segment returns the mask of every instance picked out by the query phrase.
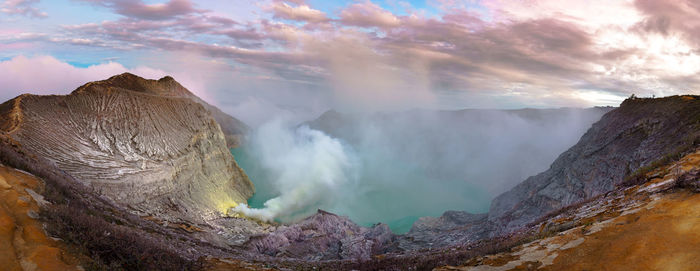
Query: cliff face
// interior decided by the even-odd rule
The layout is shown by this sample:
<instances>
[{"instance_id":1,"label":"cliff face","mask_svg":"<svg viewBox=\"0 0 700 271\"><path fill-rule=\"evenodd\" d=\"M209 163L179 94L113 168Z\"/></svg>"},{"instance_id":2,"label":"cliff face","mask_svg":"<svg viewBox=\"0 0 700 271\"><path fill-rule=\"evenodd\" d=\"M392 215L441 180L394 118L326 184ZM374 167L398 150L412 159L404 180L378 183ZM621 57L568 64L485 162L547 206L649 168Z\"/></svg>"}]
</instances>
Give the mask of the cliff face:
<instances>
[{"instance_id":1,"label":"cliff face","mask_svg":"<svg viewBox=\"0 0 700 271\"><path fill-rule=\"evenodd\" d=\"M619 108L606 114L585 133L577 144L559 156L548 170L527 179L509 191L495 198L492 202L488 219L498 224L502 231L507 231L523 225L548 212L565 206L612 190L615 186L623 181L625 176L632 173L636 170L680 149L697 144L700 137L700 96L674 96L660 99L648 99L632 98L623 102Z\"/></svg>"},{"instance_id":2,"label":"cliff face","mask_svg":"<svg viewBox=\"0 0 700 271\"><path fill-rule=\"evenodd\" d=\"M410 232L399 238L400 247L407 250L428 247L437 247L468 243L509 233L530 223L550 212L561 208L611 191L628 176L660 159L694 149L700 142L700 96L675 96L666 98L650 99L628 98L620 107L607 113L587 131L575 145L560 155L552 164L548 170L527 179L510 190L498 196L492 201L488 214L476 215L461 211L450 211L437 218L422 218L414 224ZM463 217L468 219L454 219L454 217Z\"/></svg>"},{"instance_id":3,"label":"cliff face","mask_svg":"<svg viewBox=\"0 0 700 271\"><path fill-rule=\"evenodd\" d=\"M700 241L700 197L698 186L700 182L700 148L666 166L650 166L646 174L640 174L641 183L616 189L610 192L550 214L524 229L527 239L493 253L472 257L458 262L459 266L444 266L432 270L619 270L695 270L700 263L700 251L696 249Z\"/></svg>"},{"instance_id":4,"label":"cliff face","mask_svg":"<svg viewBox=\"0 0 700 271\"><path fill-rule=\"evenodd\" d=\"M47 96L23 95L0 105L0 131L19 144L32 155L43 157L54 163L60 169L102 194L142 214L148 214L167 219L174 218L194 219L211 218L237 203L244 202L252 195L254 188L243 171L238 167L226 146L225 135L208 110L194 99L193 95L170 77L157 80L148 80L129 74L123 74L104 81L88 83L67 96Z\"/></svg>"}]
</instances>

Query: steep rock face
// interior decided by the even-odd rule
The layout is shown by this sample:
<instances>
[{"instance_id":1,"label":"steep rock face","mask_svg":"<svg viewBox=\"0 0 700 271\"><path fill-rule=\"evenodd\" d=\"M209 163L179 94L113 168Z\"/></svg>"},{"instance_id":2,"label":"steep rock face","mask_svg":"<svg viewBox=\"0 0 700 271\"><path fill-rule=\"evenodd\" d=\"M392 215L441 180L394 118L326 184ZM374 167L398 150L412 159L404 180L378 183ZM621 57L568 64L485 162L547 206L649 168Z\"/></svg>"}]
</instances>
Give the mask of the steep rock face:
<instances>
[{"instance_id":1,"label":"steep rock face","mask_svg":"<svg viewBox=\"0 0 700 271\"><path fill-rule=\"evenodd\" d=\"M190 93L169 77L157 81L142 79L129 74L113 77L104 81L88 83L67 96L47 96L23 95L0 105L0 131L23 146L32 155L43 157L53 162L59 168L101 193L139 213L152 215L167 219L176 218L191 219L212 218L239 202L244 202L252 195L254 188L243 171L238 167L226 146L224 135L217 123L205 107L189 98L179 98Z\"/></svg>"},{"instance_id":2,"label":"steep rock face","mask_svg":"<svg viewBox=\"0 0 700 271\"><path fill-rule=\"evenodd\" d=\"M432 270L619 270L645 270L649 269L670 270L695 270L700 263L700 251L696 249L700 241L700 200L700 196L691 183L697 184L700 170L700 148L666 166L648 168L648 173L640 175L640 183L626 187L620 187L596 198L552 213L522 230L520 235L527 238L508 249L501 249L495 254L477 256L457 262L460 266L439 267Z\"/></svg>"},{"instance_id":3,"label":"steep rock face","mask_svg":"<svg viewBox=\"0 0 700 271\"><path fill-rule=\"evenodd\" d=\"M611 191L629 175L636 170L677 151L692 149L700 143L700 96L675 96L666 98L652 99L631 98L622 103L620 107L607 113L582 136L578 143L562 154L555 160L548 170L527 179L510 190L498 196L493 200L488 214L471 214L459 211L450 211L437 218L422 218L414 224L409 233L399 237L400 247L407 249L456 245L509 233L531 222L553 210ZM461 221L454 216L473 219Z\"/></svg>"},{"instance_id":4,"label":"steep rock face","mask_svg":"<svg viewBox=\"0 0 700 271\"><path fill-rule=\"evenodd\" d=\"M500 232L506 232L521 226L548 212L579 201L613 190L616 185L623 181L625 176L646 165L685 146L697 144L700 137L700 96L674 96L660 99L649 99L631 98L624 101L619 108L608 113L587 131L577 144L559 156L547 171L531 177L492 201L488 219L501 227Z\"/></svg>"}]
</instances>

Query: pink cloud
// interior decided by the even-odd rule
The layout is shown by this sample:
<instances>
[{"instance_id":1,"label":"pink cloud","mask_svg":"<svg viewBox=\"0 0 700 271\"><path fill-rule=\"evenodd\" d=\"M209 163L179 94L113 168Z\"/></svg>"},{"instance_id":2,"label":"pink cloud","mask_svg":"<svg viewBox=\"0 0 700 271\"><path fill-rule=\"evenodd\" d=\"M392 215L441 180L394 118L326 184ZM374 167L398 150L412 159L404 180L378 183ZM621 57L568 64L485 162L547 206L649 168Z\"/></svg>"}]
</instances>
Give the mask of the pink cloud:
<instances>
[{"instance_id":1,"label":"pink cloud","mask_svg":"<svg viewBox=\"0 0 700 271\"><path fill-rule=\"evenodd\" d=\"M31 43L24 42L20 42L18 43L0 44L0 51L7 50L19 50L24 49L31 48L35 46L35 44Z\"/></svg>"},{"instance_id":2,"label":"pink cloud","mask_svg":"<svg viewBox=\"0 0 700 271\"><path fill-rule=\"evenodd\" d=\"M638 24L638 28L645 31L660 33L664 35L668 35L674 32L679 33L689 40L700 45L700 20L700 4L696 1L664 0L657 0L653 1L647 0L636 0L635 5L645 16L644 20Z\"/></svg>"},{"instance_id":3,"label":"pink cloud","mask_svg":"<svg viewBox=\"0 0 700 271\"><path fill-rule=\"evenodd\" d=\"M401 22L395 15L390 12L383 9L374 3L368 1L366 2L354 4L343 10L340 15L342 24L363 27L392 27L399 26Z\"/></svg>"},{"instance_id":4,"label":"pink cloud","mask_svg":"<svg viewBox=\"0 0 700 271\"><path fill-rule=\"evenodd\" d=\"M90 2L113 9L117 13L129 17L151 20L160 20L172 18L180 15L184 15L194 13L200 13L204 11L195 9L193 4L188 0L171 0L166 3L151 4L147 4L140 0L84 0L82 1Z\"/></svg>"},{"instance_id":5,"label":"pink cloud","mask_svg":"<svg viewBox=\"0 0 700 271\"><path fill-rule=\"evenodd\" d=\"M271 4L270 9L274 14L274 17L284 19L300 21L315 22L322 22L328 20L325 13L311 8L307 5L303 5L291 6L286 3L282 2L275 2Z\"/></svg>"},{"instance_id":6,"label":"pink cloud","mask_svg":"<svg viewBox=\"0 0 700 271\"><path fill-rule=\"evenodd\" d=\"M45 12L41 11L32 5L39 3L39 0L7 0L0 5L0 12L12 15L22 15L30 17L39 18L45 18L49 15Z\"/></svg>"},{"instance_id":7,"label":"pink cloud","mask_svg":"<svg viewBox=\"0 0 700 271\"><path fill-rule=\"evenodd\" d=\"M140 0L90 0L111 5L114 11L129 17L116 20L63 27L62 35L13 38L13 42L48 42L122 50L134 49L177 54L176 60L186 66L175 69L177 63L165 64L163 60L143 62L158 65L195 92L212 88L210 82L236 82L237 91L252 93L252 89L311 89L330 97L324 103L373 108L431 106L433 102L455 95L463 97L462 105L467 106L478 97L513 97L505 105L526 104L555 97L565 105L590 100L596 104L600 91L621 99L633 92L639 95L669 95L699 88L700 61L698 31L699 6L687 1L610 1L602 0L578 1L536 0L520 1L491 0L443 1L440 14L427 16L415 11L405 16L396 15L369 1L356 1L337 12L338 19L332 19L306 2L273 0L258 6L264 14L248 21L228 19L192 9L188 1L171 1L157 6L159 10L144 7L157 7ZM230 97L245 97L218 83L221 90L213 90L214 104ZM195 77L192 61L209 58L225 64L200 63L205 67L213 66ZM122 12L117 9L129 4L159 16L142 16L135 12ZM233 80L230 74L234 71L246 76L244 80ZM184 51L193 56L184 62L180 56ZM472 7L478 2L487 8L476 10ZM183 8L173 8L174 3L184 3ZM241 86L241 82L257 86Z\"/></svg>"}]
</instances>

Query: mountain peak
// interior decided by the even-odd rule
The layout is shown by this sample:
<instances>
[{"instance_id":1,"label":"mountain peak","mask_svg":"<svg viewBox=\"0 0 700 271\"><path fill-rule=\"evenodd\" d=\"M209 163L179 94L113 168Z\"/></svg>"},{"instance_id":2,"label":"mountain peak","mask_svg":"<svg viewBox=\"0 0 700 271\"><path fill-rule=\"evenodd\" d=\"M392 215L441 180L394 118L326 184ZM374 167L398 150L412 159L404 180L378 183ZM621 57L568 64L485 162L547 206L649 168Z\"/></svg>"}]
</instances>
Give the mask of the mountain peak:
<instances>
[{"instance_id":1,"label":"mountain peak","mask_svg":"<svg viewBox=\"0 0 700 271\"><path fill-rule=\"evenodd\" d=\"M175 80L172 76L168 75L167 75L163 77L158 80L160 82L168 82L175 81Z\"/></svg>"},{"instance_id":2,"label":"mountain peak","mask_svg":"<svg viewBox=\"0 0 700 271\"><path fill-rule=\"evenodd\" d=\"M235 147L239 145L243 134L248 130L248 126L241 121L230 116L214 106L209 104L191 92L170 76L163 77L157 80L147 79L131 73L126 72L111 77L105 80L91 82L87 83L72 92L77 93L88 91L117 90L122 90L133 91L153 95L165 97L185 98L196 102L202 105L209 111L219 124L226 137L228 147Z\"/></svg>"},{"instance_id":3,"label":"mountain peak","mask_svg":"<svg viewBox=\"0 0 700 271\"><path fill-rule=\"evenodd\" d=\"M158 80L147 79L131 73L126 72L121 74L113 76L105 80L92 82L85 84L74 91L77 92L85 91L91 87L100 86L110 88L124 89L139 92L156 95L170 97L175 97L192 98L196 96L179 83L171 76L166 76Z\"/></svg>"}]
</instances>

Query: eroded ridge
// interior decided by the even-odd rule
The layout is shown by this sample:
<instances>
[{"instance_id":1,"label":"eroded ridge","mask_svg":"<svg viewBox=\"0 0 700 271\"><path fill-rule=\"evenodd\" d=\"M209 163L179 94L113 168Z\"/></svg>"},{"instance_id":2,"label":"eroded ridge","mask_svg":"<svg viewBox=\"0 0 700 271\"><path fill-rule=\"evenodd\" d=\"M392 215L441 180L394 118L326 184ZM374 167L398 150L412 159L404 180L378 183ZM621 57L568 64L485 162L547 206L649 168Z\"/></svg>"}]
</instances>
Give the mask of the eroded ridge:
<instances>
[{"instance_id":1,"label":"eroded ridge","mask_svg":"<svg viewBox=\"0 0 700 271\"><path fill-rule=\"evenodd\" d=\"M152 215L167 219L174 218L198 219L216 217L230 207L247 200L253 193L253 185L235 162L227 147L225 137L216 121L204 106L188 98L127 89L134 86L125 83L123 87L98 83L89 83L67 96L46 96L24 95L9 101L0 106L0 119L6 120L1 127L3 133L19 144L32 155L43 157L54 163L57 167L106 196L145 215Z\"/></svg>"}]
</instances>

